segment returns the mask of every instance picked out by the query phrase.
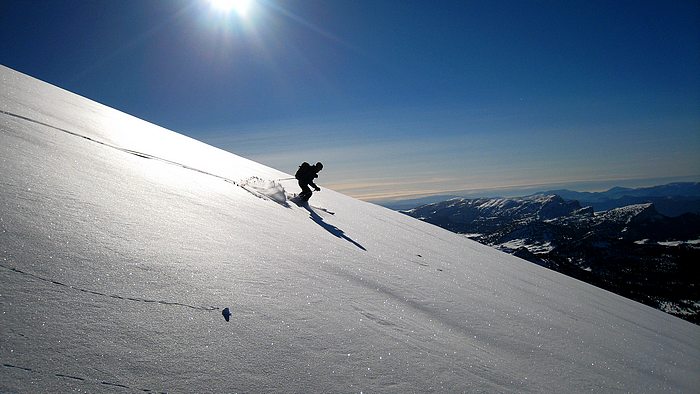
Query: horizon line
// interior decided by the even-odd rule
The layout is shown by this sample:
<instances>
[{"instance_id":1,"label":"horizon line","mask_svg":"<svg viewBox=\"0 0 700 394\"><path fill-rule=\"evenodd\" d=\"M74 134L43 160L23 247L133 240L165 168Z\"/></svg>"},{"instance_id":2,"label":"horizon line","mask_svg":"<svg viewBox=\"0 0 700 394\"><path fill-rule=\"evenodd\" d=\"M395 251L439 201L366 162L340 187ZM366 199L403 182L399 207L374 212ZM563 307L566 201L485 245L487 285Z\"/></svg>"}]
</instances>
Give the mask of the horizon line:
<instances>
[{"instance_id":1,"label":"horizon line","mask_svg":"<svg viewBox=\"0 0 700 394\"><path fill-rule=\"evenodd\" d=\"M518 192L530 194L541 192L546 192L545 188L559 186L559 188L579 192L602 192L617 187L641 188L666 185L676 183L689 183L700 182L700 174L695 175L657 178L640 177L636 178L623 178L592 180L576 180L560 182L549 182L499 186L482 188L462 189L448 189L423 193L418 192L414 193L409 192L399 193L382 193L352 194L330 187L330 188L357 199L377 204L386 203L397 203L443 196L458 197L494 197L501 196L497 192L506 193L502 196L516 197ZM586 184L601 184L596 187L581 187ZM625 187L614 183L633 183Z\"/></svg>"}]
</instances>

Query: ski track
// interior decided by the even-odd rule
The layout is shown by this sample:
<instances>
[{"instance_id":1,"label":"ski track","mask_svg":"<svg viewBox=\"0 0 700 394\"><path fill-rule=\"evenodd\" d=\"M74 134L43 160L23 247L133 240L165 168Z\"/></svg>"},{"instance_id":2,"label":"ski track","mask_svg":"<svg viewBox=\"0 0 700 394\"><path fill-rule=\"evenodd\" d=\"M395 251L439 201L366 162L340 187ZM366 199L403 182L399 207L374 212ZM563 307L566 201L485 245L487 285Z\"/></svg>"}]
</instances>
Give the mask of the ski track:
<instances>
[{"instance_id":1,"label":"ski track","mask_svg":"<svg viewBox=\"0 0 700 394\"><path fill-rule=\"evenodd\" d=\"M93 380L77 376L65 374L57 372L47 372L25 367L18 366L7 363L3 363L2 366L9 369L21 370L28 373L45 375L49 375L57 378L69 380L77 382L87 383L91 383L95 385L117 387L134 391L147 392L156 392L162 394L168 394L163 391L155 391L151 389L134 387L119 383L102 380ZM100 391L98 388L96 391Z\"/></svg>"},{"instance_id":2,"label":"ski track","mask_svg":"<svg viewBox=\"0 0 700 394\"><path fill-rule=\"evenodd\" d=\"M254 178L261 179L256 177L249 178L242 181L238 181L177 162L145 153L125 148L102 141L56 126L34 119L0 109L0 113L12 117L44 126L67 134L73 136L81 138L100 145L145 159L155 160L205 175L217 178L232 184L261 199L273 202L285 208L292 208L286 201L282 202L268 196L248 186L248 182ZM335 235L346 239L363 250L367 250L364 247L352 240L336 227L332 226L335 231L329 230ZM333 216L336 213L325 208L314 206L309 206L312 219L316 213L311 210L314 209ZM151 302L155 302L163 304L168 304L167 302L161 301L146 300L134 299L134 301ZM108 295L90 291L80 290L90 293L116 298L121 298L118 296ZM321 221L315 220L325 228L327 225L321 218ZM183 306L192 307L188 305L181 305Z\"/></svg>"},{"instance_id":3,"label":"ski track","mask_svg":"<svg viewBox=\"0 0 700 394\"><path fill-rule=\"evenodd\" d=\"M19 274L31 277L35 279L77 291L90 294L121 300L164 305L184 307L196 310L207 311L218 311L222 308L213 306L199 306L171 301L146 299L146 298L133 297L104 293L67 284L51 279L42 277L38 275L15 268L0 264L1 267Z\"/></svg>"},{"instance_id":4,"label":"ski track","mask_svg":"<svg viewBox=\"0 0 700 394\"><path fill-rule=\"evenodd\" d=\"M125 148L102 141L56 126L34 119L25 116L2 110L0 110L0 114L2 114L26 121L41 125L76 137L126 153L146 159L156 160L161 162L179 167L223 180L240 188L259 198L270 201L277 202L265 195L246 187L245 181L239 182L223 176L212 173L174 161L145 153Z\"/></svg>"}]
</instances>

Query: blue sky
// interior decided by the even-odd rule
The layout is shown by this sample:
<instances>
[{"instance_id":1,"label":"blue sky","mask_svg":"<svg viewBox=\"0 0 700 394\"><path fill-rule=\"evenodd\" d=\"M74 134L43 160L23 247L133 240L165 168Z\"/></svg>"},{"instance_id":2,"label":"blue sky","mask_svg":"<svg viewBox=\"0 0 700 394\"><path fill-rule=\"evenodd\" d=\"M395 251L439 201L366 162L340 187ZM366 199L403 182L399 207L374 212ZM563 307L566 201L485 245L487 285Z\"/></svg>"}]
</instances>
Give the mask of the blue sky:
<instances>
[{"instance_id":1,"label":"blue sky","mask_svg":"<svg viewBox=\"0 0 700 394\"><path fill-rule=\"evenodd\" d=\"M532 188L569 187L580 190L596 190L615 185L640 186L664 181L700 179L700 4L696 1L382 1L344 0L254 1L246 15L218 12L205 0L7 1L0 2L0 60L2 64L162 126L291 173L301 161L324 161L320 184L360 198L377 201L435 194L506 194Z\"/></svg>"}]
</instances>

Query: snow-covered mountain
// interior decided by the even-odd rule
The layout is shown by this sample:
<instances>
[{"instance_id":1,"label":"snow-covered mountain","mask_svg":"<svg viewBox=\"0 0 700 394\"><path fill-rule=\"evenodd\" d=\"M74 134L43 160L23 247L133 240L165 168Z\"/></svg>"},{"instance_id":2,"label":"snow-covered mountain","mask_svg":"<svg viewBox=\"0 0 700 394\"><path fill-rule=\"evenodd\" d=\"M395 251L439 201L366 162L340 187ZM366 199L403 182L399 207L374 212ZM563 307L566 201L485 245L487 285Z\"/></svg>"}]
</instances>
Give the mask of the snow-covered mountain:
<instances>
[{"instance_id":1,"label":"snow-covered mountain","mask_svg":"<svg viewBox=\"0 0 700 394\"><path fill-rule=\"evenodd\" d=\"M404 212L412 216L458 233L465 234L470 238L523 258L535 263L655 307L696 323L700 323L700 272L696 266L700 257L700 216L688 213L677 217L668 217L660 214L651 203L632 205L595 213L591 207L582 208L578 201L565 200L555 195L534 195L526 197L503 199L452 199L415 208Z\"/></svg>"},{"instance_id":2,"label":"snow-covered mountain","mask_svg":"<svg viewBox=\"0 0 700 394\"><path fill-rule=\"evenodd\" d=\"M327 190L314 194L311 207L298 207L285 197L297 187L287 174L192 140L3 67L0 71L0 339L0 392L128 391L187 392L568 392L575 391L694 392L700 385L700 327L528 262L416 219ZM221 314L225 307L232 312L228 323Z\"/></svg>"},{"instance_id":3,"label":"snow-covered mountain","mask_svg":"<svg viewBox=\"0 0 700 394\"><path fill-rule=\"evenodd\" d=\"M538 195L519 198L480 198L476 199L456 198L440 202L423 205L405 212L411 216L428 221L450 230L463 233L464 226L471 227L478 227L482 232L503 227L504 224L520 220L543 220L570 215L583 209L578 202L565 200L556 195Z\"/></svg>"}]
</instances>

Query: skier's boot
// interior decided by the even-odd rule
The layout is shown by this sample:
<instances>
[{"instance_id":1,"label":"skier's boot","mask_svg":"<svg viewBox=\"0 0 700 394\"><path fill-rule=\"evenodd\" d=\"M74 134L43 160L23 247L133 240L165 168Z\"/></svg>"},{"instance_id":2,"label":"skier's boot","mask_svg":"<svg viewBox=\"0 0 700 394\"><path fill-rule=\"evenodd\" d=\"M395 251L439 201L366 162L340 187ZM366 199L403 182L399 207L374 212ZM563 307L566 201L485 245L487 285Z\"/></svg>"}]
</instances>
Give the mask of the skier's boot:
<instances>
[{"instance_id":1,"label":"skier's boot","mask_svg":"<svg viewBox=\"0 0 700 394\"><path fill-rule=\"evenodd\" d=\"M308 201L312 195L312 192L310 191L308 192L303 192L299 194L299 196L300 200L304 202L308 202Z\"/></svg>"}]
</instances>

